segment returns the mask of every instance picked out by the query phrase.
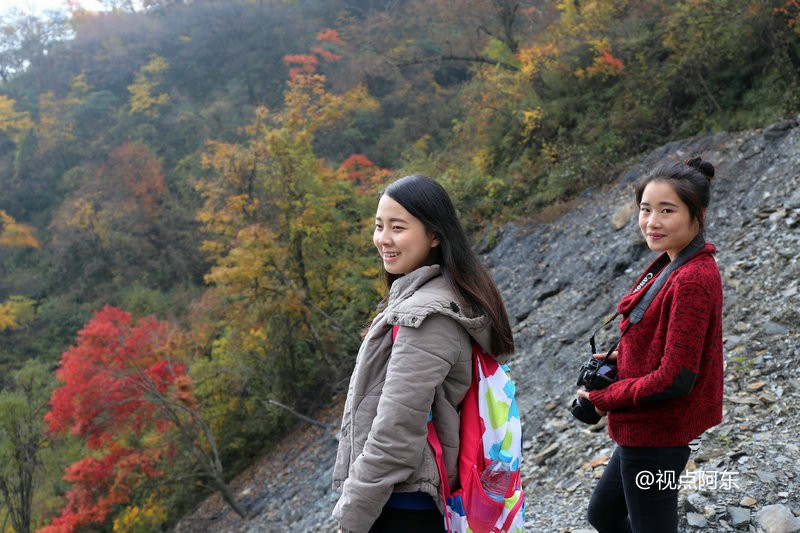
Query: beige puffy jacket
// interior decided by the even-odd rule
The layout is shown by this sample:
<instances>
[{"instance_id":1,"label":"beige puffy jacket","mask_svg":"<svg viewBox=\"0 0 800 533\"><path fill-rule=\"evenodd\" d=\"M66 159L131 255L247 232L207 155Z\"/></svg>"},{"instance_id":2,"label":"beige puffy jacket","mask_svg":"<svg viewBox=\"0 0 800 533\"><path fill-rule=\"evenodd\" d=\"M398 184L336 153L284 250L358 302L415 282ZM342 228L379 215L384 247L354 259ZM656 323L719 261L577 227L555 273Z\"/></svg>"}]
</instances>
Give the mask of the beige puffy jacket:
<instances>
[{"instance_id":1,"label":"beige puffy jacket","mask_svg":"<svg viewBox=\"0 0 800 533\"><path fill-rule=\"evenodd\" d=\"M385 309L375 317L361 345L350 381L342 420L340 441L333 476L333 488L342 492L332 514L342 529L356 533L367 532L375 521L392 492L422 491L430 494L442 509L439 493L439 476L433 453L427 442L427 420L431 410L443 449L445 463L452 487L457 481L457 457L459 445L459 415L457 409L469 386L472 373L472 339L478 341L485 351L489 352L490 326L486 317L465 317L458 299L442 276L439 265L423 267L395 281ZM396 324L400 326L396 341L392 343L392 328Z\"/></svg>"}]
</instances>

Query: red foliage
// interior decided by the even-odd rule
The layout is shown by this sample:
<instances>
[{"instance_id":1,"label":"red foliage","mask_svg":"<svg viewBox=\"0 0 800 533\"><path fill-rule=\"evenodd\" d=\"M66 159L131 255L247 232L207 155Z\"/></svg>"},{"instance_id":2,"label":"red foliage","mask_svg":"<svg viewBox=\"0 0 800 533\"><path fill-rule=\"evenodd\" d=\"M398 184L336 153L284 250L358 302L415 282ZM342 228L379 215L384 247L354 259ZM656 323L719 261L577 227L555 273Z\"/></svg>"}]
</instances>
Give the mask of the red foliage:
<instances>
[{"instance_id":1,"label":"red foliage","mask_svg":"<svg viewBox=\"0 0 800 533\"><path fill-rule=\"evenodd\" d=\"M169 325L149 317L134 322L131 315L117 308L106 306L78 333L77 344L64 352L56 376L64 384L54 391L49 403L51 410L44 416L51 432L61 434L68 432L86 439L86 447L92 454L67 468L64 479L72 484L62 515L41 531L48 533L70 532L93 524L103 524L114 507L127 502L132 491L142 480L159 477L161 473L157 466L164 455L173 453L169 446L145 446L141 444L145 436L161 433L172 425L159 408L160 402L171 397L184 404L194 402L190 379L185 375L185 365L171 362L166 358L169 342Z\"/></svg>"},{"instance_id":2,"label":"red foliage","mask_svg":"<svg viewBox=\"0 0 800 533\"><path fill-rule=\"evenodd\" d=\"M365 156L361 154L351 154L340 166L337 175L340 179L345 179L354 182L358 187L361 192L368 192L372 190L372 186L378 185L388 177L392 172L378 167Z\"/></svg>"},{"instance_id":3,"label":"red foliage","mask_svg":"<svg viewBox=\"0 0 800 533\"><path fill-rule=\"evenodd\" d=\"M619 72L624 69L624 63L622 59L614 57L609 50L602 50L600 58L600 62L608 66L612 71Z\"/></svg>"},{"instance_id":4,"label":"red foliage","mask_svg":"<svg viewBox=\"0 0 800 533\"><path fill-rule=\"evenodd\" d=\"M123 505L129 501L129 495L136 478L158 478L162 473L153 465L155 457L126 448L117 447L102 457L86 457L66 469L64 479L72 484L71 490L67 493L67 503L61 515L53 520L50 525L43 528L37 533L68 533L103 523L116 506Z\"/></svg>"},{"instance_id":5,"label":"red foliage","mask_svg":"<svg viewBox=\"0 0 800 533\"><path fill-rule=\"evenodd\" d=\"M329 28L322 31L317 34L316 40L320 42L328 42L340 46L344 44L336 30Z\"/></svg>"},{"instance_id":6,"label":"red foliage","mask_svg":"<svg viewBox=\"0 0 800 533\"><path fill-rule=\"evenodd\" d=\"M143 318L134 326L130 313L106 305L78 334L78 344L64 352L56 377L65 384L55 390L50 401L51 410L45 417L51 431L59 434L70 430L74 435L87 438L87 448L100 450L120 433L136 428L145 429L142 424L153 417L154 407L147 399L148 388L155 387L162 395L173 380L185 370L181 365L171 365L162 359L166 347L167 325L151 317Z\"/></svg>"},{"instance_id":7,"label":"red foliage","mask_svg":"<svg viewBox=\"0 0 800 533\"><path fill-rule=\"evenodd\" d=\"M337 61L343 58L341 56L336 54L330 51L325 49L318 46L312 46L311 51L313 52L326 61Z\"/></svg>"},{"instance_id":8,"label":"red foliage","mask_svg":"<svg viewBox=\"0 0 800 533\"><path fill-rule=\"evenodd\" d=\"M603 77L615 76L621 73L624 69L624 61L621 59L614 56L609 49L603 48L594 60L594 64L586 69L586 73L590 76L594 76L599 75Z\"/></svg>"},{"instance_id":9,"label":"red foliage","mask_svg":"<svg viewBox=\"0 0 800 533\"><path fill-rule=\"evenodd\" d=\"M290 67L289 74L290 79L294 79L300 75L309 75L315 73L318 65L319 61L316 55L302 54L290 54L283 57L283 62Z\"/></svg>"},{"instance_id":10,"label":"red foliage","mask_svg":"<svg viewBox=\"0 0 800 533\"><path fill-rule=\"evenodd\" d=\"M361 154L352 154L341 164L341 168L345 173L344 177L349 180L359 183L363 183L370 171L374 168L374 164L365 156Z\"/></svg>"},{"instance_id":11,"label":"red foliage","mask_svg":"<svg viewBox=\"0 0 800 533\"><path fill-rule=\"evenodd\" d=\"M788 26L800 32L800 0L787 0L783 6L774 8L773 12L778 15L782 15L786 17Z\"/></svg>"},{"instance_id":12,"label":"red foliage","mask_svg":"<svg viewBox=\"0 0 800 533\"><path fill-rule=\"evenodd\" d=\"M316 37L317 41L323 46L312 46L311 51L316 54L325 61L337 61L342 59L342 56L334 52L336 48L344 44L336 30L329 28L318 33Z\"/></svg>"},{"instance_id":13,"label":"red foliage","mask_svg":"<svg viewBox=\"0 0 800 533\"><path fill-rule=\"evenodd\" d=\"M332 29L327 29L318 33L316 37L317 41L324 46L312 46L311 51L314 54L288 54L283 57L283 61L289 68L289 78L293 80L302 75L311 75L315 73L319 65L320 59L324 61L337 61L343 58L330 49L344 44L337 31Z\"/></svg>"},{"instance_id":14,"label":"red foliage","mask_svg":"<svg viewBox=\"0 0 800 533\"><path fill-rule=\"evenodd\" d=\"M135 198L138 209L146 215L153 216L160 210L159 204L167 189L160 160L152 154L147 147L130 143L125 143L110 152L108 164L102 169L103 176L117 178L111 180L111 183L120 182L129 194L125 194L125 198Z\"/></svg>"}]
</instances>

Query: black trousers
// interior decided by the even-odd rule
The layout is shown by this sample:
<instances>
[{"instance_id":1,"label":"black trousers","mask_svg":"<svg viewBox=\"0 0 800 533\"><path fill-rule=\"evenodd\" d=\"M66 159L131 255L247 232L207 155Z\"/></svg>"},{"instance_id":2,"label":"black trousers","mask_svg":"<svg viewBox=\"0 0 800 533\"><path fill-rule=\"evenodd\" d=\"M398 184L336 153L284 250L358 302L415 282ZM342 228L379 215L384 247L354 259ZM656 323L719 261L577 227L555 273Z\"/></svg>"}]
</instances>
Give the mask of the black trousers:
<instances>
[{"instance_id":1,"label":"black trousers","mask_svg":"<svg viewBox=\"0 0 800 533\"><path fill-rule=\"evenodd\" d=\"M380 515L370 530L370 533L442 533L444 530L444 518L440 512L436 509L422 510L412 510L384 507Z\"/></svg>"},{"instance_id":2,"label":"black trousers","mask_svg":"<svg viewBox=\"0 0 800 533\"><path fill-rule=\"evenodd\" d=\"M688 446L676 447L630 447L618 446L611 458L593 493L588 510L588 521L601 533L676 533L678 526L677 504L680 476L689 458L690 450Z\"/></svg>"}]
</instances>

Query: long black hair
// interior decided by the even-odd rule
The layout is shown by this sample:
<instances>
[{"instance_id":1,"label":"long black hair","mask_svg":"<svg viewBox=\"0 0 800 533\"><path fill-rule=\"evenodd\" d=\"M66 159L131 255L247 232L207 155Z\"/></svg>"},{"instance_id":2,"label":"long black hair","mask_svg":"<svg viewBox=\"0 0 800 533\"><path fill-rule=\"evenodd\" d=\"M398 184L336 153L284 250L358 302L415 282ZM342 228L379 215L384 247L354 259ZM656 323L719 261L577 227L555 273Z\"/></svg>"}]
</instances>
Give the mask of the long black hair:
<instances>
[{"instance_id":1,"label":"long black hair","mask_svg":"<svg viewBox=\"0 0 800 533\"><path fill-rule=\"evenodd\" d=\"M427 176L416 174L397 179L381 192L396 201L412 215L422 222L426 229L434 233L439 241L439 258L443 276L454 291L461 296L463 304L471 306L476 313L486 315L490 320L492 331L492 353L499 355L513 354L515 347L508 316L502 298L490 273L471 246L458 218L456 211L447 192L438 182ZM393 283L400 275L390 273L382 268L387 293Z\"/></svg>"}]
</instances>

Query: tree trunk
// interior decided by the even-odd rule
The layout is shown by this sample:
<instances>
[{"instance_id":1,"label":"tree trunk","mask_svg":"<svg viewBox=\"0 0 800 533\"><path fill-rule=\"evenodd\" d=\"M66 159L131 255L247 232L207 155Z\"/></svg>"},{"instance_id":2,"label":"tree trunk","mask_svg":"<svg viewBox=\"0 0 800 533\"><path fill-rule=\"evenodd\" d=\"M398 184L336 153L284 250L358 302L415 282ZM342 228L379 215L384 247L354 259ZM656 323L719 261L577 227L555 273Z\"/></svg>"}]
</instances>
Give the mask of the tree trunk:
<instances>
[{"instance_id":1,"label":"tree trunk","mask_svg":"<svg viewBox=\"0 0 800 533\"><path fill-rule=\"evenodd\" d=\"M250 519L245 509L238 501L228 485L223 480L215 476L211 480L212 484L221 495L224 501L242 518L246 520Z\"/></svg>"}]
</instances>

